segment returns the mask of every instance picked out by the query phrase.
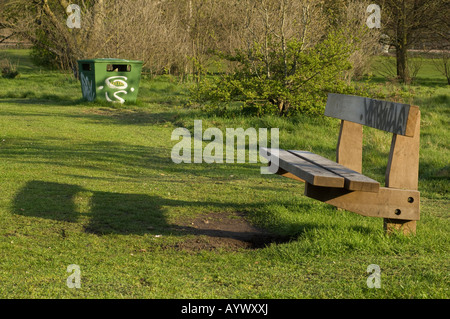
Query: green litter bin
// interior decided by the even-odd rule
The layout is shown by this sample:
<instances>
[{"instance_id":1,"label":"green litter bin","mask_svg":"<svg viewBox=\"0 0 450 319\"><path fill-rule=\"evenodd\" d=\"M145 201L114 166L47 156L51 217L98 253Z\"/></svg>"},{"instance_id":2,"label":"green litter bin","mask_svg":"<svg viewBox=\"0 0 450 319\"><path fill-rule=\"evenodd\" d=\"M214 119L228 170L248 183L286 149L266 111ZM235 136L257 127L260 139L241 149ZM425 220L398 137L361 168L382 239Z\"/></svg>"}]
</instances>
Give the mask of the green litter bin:
<instances>
[{"instance_id":1,"label":"green litter bin","mask_svg":"<svg viewBox=\"0 0 450 319\"><path fill-rule=\"evenodd\" d=\"M86 101L104 100L115 103L135 102L137 98L141 75L143 61L137 61L118 59L103 58L101 59L90 59L78 61L80 79L83 97Z\"/></svg>"}]
</instances>

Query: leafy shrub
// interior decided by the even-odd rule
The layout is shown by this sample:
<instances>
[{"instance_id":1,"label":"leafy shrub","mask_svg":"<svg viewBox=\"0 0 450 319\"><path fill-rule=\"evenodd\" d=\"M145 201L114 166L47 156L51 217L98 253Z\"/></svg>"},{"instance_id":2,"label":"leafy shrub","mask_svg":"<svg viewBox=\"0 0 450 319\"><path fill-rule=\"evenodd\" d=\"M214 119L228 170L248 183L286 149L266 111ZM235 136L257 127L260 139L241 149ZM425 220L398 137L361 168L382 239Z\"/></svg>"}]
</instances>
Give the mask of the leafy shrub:
<instances>
[{"instance_id":1,"label":"leafy shrub","mask_svg":"<svg viewBox=\"0 0 450 319\"><path fill-rule=\"evenodd\" d=\"M17 71L18 64L13 64L10 60L5 58L0 61L0 70L1 68L2 77L12 79L18 76L19 74L18 69Z\"/></svg>"},{"instance_id":2,"label":"leafy shrub","mask_svg":"<svg viewBox=\"0 0 450 319\"><path fill-rule=\"evenodd\" d=\"M191 101L199 103L214 108L225 108L232 102L237 101L241 102L243 111L259 115L266 114L277 114L283 116L287 116L297 113L307 113L318 114L323 113L328 93L338 93L349 94L356 93L357 89L344 80L343 73L350 70L352 66L349 61L349 57L357 48L356 41L348 41L348 35L343 32L330 32L326 38L313 47L305 49L300 41L294 38L282 42L278 39L269 39L268 45L255 43L249 51L238 51L233 55L226 55L216 52L221 58L236 64L236 69L230 74L226 74L216 77L203 77L191 90Z\"/></svg>"}]
</instances>

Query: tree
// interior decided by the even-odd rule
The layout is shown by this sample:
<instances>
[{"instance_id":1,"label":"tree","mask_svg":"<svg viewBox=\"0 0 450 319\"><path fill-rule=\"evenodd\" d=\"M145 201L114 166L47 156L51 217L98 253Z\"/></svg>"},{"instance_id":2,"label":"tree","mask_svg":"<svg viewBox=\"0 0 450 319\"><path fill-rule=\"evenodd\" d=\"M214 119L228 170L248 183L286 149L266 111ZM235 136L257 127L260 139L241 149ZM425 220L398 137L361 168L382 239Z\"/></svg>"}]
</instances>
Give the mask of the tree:
<instances>
[{"instance_id":1,"label":"tree","mask_svg":"<svg viewBox=\"0 0 450 319\"><path fill-rule=\"evenodd\" d=\"M433 63L437 71L438 71L446 78L449 85L450 85L450 46L447 42L447 45L442 45L441 50L438 50L438 57L433 59Z\"/></svg>"},{"instance_id":2,"label":"tree","mask_svg":"<svg viewBox=\"0 0 450 319\"><path fill-rule=\"evenodd\" d=\"M241 41L233 50L216 53L220 58L235 64L232 71L212 79L205 77L192 91L192 100L213 106L222 112L230 102L239 101L245 111L260 114L268 113L286 116L300 112L311 113L322 113L329 92L344 93L356 93L346 80L343 74L351 69L350 58L360 45L360 30L365 24L365 18L348 19L345 23L338 26L330 26L323 0L243 0L239 11L245 13L241 18L241 28L236 31Z\"/></svg>"},{"instance_id":3,"label":"tree","mask_svg":"<svg viewBox=\"0 0 450 319\"><path fill-rule=\"evenodd\" d=\"M6 3L5 10L0 11L0 23L18 35L32 42L36 55L45 58L47 63L55 63L64 69L71 69L77 75L77 60L83 58L111 57L143 60L145 69L154 74L165 72L184 74L200 74L211 60L209 52L219 52L231 56L239 52L251 52L259 44L266 75L270 75L278 57L274 58L273 48L280 48L285 79L289 72L288 45L290 38L301 42L299 50L307 50L325 39L331 29L347 29L352 35L348 41L358 38L362 49L352 55L351 59L363 66L370 55L372 45L367 45L369 40L373 42L373 36L361 32L365 13L364 6L369 0L186 0L1 0L1 5ZM66 25L66 20L71 13L66 11L68 4L78 5L81 10L81 28L71 28ZM237 61L227 60L225 64L231 71L240 66ZM357 67L347 77L363 73L364 67Z\"/></svg>"},{"instance_id":4,"label":"tree","mask_svg":"<svg viewBox=\"0 0 450 319\"><path fill-rule=\"evenodd\" d=\"M448 20L450 4L448 0L384 0L382 3L382 20L384 32L390 37L392 46L396 48L397 76L402 82L407 83L411 81L408 65L408 51L414 44L427 39L433 40L438 36L448 36Z\"/></svg>"},{"instance_id":5,"label":"tree","mask_svg":"<svg viewBox=\"0 0 450 319\"><path fill-rule=\"evenodd\" d=\"M75 76L78 76L77 67L77 60L83 57L83 54L87 47L94 47L93 42L97 40L93 37L95 28L93 21L98 21L97 17L103 13L104 9L104 5L103 0L89 1L83 1L85 12L93 12L90 19L86 19L85 23L88 28L84 29L71 29L67 27L66 22L68 15L66 10L70 3L66 0L19 0L6 3L5 9L2 13L4 21L3 26L11 29L17 35L32 42L36 51L42 50L53 56L61 68L72 70Z\"/></svg>"},{"instance_id":6,"label":"tree","mask_svg":"<svg viewBox=\"0 0 450 319\"><path fill-rule=\"evenodd\" d=\"M15 0L6 4L5 10L0 13L4 21L3 25L34 44L34 52L51 58L50 62L56 62L60 68L71 70L76 78L78 74L77 59L108 57L143 60L145 67L155 73L177 69L183 70L190 53L187 46L187 37L180 21L180 10L176 0L45 0ZM70 28L67 24L67 20L71 12L66 11L70 3L80 6L81 12L81 28Z\"/></svg>"}]
</instances>

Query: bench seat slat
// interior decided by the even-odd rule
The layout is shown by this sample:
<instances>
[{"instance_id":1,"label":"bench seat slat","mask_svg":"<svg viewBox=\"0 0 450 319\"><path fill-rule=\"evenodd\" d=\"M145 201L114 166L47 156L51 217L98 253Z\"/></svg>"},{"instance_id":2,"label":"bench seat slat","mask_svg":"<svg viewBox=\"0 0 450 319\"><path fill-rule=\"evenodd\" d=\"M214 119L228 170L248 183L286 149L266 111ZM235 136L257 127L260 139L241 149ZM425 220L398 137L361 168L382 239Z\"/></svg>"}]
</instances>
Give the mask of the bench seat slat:
<instances>
[{"instance_id":1,"label":"bench seat slat","mask_svg":"<svg viewBox=\"0 0 450 319\"><path fill-rule=\"evenodd\" d=\"M345 183L344 187L349 190L354 191L378 192L380 187L380 183L368 177L350 169L342 165L319 155L310 152L304 151L299 151L293 150L289 152L301 158L311 162L326 169L331 171L336 174L343 177L345 179Z\"/></svg>"},{"instance_id":2,"label":"bench seat slat","mask_svg":"<svg viewBox=\"0 0 450 319\"><path fill-rule=\"evenodd\" d=\"M278 166L282 169L313 185L318 186L327 187L344 188L345 181L343 177L323 168L323 167L316 165L289 152L281 149L277 150L279 156L271 149L262 149L262 155L267 152L267 158L273 162L275 158L275 156L278 157Z\"/></svg>"}]
</instances>

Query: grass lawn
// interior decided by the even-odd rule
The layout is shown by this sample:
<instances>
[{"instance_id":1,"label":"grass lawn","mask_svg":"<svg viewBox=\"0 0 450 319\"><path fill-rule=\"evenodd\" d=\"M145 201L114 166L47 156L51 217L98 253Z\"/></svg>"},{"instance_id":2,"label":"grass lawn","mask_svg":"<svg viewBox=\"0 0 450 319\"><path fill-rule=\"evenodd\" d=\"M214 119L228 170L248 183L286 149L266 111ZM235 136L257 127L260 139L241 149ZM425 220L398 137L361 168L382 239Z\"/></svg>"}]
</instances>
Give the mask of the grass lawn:
<instances>
[{"instance_id":1,"label":"grass lawn","mask_svg":"<svg viewBox=\"0 0 450 319\"><path fill-rule=\"evenodd\" d=\"M170 150L178 142L171 140L172 131L179 126L193 131L194 120L203 120L203 128L280 128L280 147L310 150L333 159L340 123L331 119L300 116L290 119L273 117L253 118L235 114L223 118L183 107L187 97L184 85L169 76L142 80L138 104L121 106L82 102L80 83L65 74L40 69L32 65L25 51L4 51L19 62L20 78L0 80L0 298L349 298L450 298L450 246L449 143L450 87L430 68L418 76L423 80L416 86L395 88L400 95L411 99L422 111L421 164L420 168L421 214L416 236L385 236L381 219L367 218L331 207L303 196L303 184L277 176L260 175L260 164L173 164ZM383 182L389 149L390 135L374 130L365 130L363 173ZM368 289L366 268L373 263L381 267L381 289ZM70 264L80 265L81 289L70 289L66 284Z\"/></svg>"}]
</instances>

